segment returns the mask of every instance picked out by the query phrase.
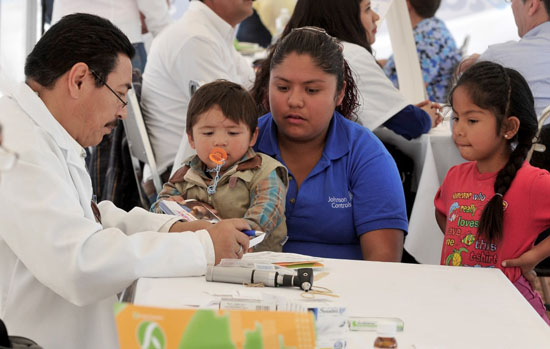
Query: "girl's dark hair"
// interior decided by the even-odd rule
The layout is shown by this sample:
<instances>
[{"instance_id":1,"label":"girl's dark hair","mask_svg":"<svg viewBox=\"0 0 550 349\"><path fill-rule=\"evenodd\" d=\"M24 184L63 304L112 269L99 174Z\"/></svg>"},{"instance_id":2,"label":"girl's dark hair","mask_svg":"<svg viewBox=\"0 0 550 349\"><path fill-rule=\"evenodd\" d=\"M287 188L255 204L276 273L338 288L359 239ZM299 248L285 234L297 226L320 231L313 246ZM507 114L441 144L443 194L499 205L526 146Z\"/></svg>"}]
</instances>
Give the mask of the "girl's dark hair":
<instances>
[{"instance_id":1,"label":"girl's dark hair","mask_svg":"<svg viewBox=\"0 0 550 349\"><path fill-rule=\"evenodd\" d=\"M358 97L357 88L351 70L343 56L342 47L338 40L326 33L323 29L312 27L302 27L291 31L290 33L280 39L271 49L268 56L261 66L257 73L255 82L253 87L251 93L262 112L269 112L268 97L268 90L270 73L273 68L280 64L289 54L294 53L301 55L309 55L319 68L329 74L336 76L337 80L337 92L345 87L345 92L343 102L335 109L348 119L352 119L358 106Z\"/></svg>"},{"instance_id":2,"label":"girl's dark hair","mask_svg":"<svg viewBox=\"0 0 550 349\"><path fill-rule=\"evenodd\" d=\"M108 20L94 15L78 13L65 16L48 30L36 44L32 51L27 57L25 67L25 74L27 79L31 79L47 88L52 87L59 77L71 69L74 64L81 62L85 63L105 80L115 67L118 61L118 54L123 54L131 59L136 51L126 36ZM100 86L104 83L96 76L96 85Z\"/></svg>"},{"instance_id":3,"label":"girl's dark hair","mask_svg":"<svg viewBox=\"0 0 550 349\"><path fill-rule=\"evenodd\" d=\"M187 112L186 125L186 132L192 135L192 128L198 121L200 115L209 110L215 106L219 107L226 118L238 124L242 122L250 129L251 136L257 128L258 115L256 105L249 92L240 85L229 81L220 79L202 86L194 93L190 100Z\"/></svg>"},{"instance_id":4,"label":"girl's dark hair","mask_svg":"<svg viewBox=\"0 0 550 349\"><path fill-rule=\"evenodd\" d=\"M497 120L497 133L500 133L504 121L511 116L517 117L520 122L519 130L514 137L508 140L511 152L509 160L503 168L498 172L494 187L495 194L483 209L478 230L478 235L491 241L497 241L502 238L504 210L503 203L503 198L515 177L517 172L521 167L532 144L532 140L537 131L537 119L534 107L534 98L526 81L519 72L492 62L478 62L465 71L451 91L450 96L450 102L452 106L452 94L457 87L464 86L474 104L483 109L490 110L495 116Z\"/></svg>"}]
</instances>

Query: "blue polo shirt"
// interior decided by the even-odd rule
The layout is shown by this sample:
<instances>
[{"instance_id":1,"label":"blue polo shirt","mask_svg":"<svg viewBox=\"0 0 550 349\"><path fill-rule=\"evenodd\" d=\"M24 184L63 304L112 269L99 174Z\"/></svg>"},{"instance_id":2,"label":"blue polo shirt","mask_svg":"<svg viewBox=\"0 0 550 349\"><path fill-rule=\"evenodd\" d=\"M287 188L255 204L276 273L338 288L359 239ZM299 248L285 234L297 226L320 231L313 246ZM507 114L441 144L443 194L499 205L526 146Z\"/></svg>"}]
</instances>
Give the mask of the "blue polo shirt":
<instances>
[{"instance_id":1,"label":"blue polo shirt","mask_svg":"<svg viewBox=\"0 0 550 349\"><path fill-rule=\"evenodd\" d=\"M301 185L299 192L293 176L289 171L290 181L286 201L286 220L289 239L282 249L286 252L291 252L323 257L349 259L363 259L359 241L361 235L370 231L380 229L399 229L406 232L408 228L405 201L401 182L394 160L379 140L367 129L345 118L340 114L335 112L329 126L325 147L322 157ZM270 113L260 117L258 126L260 130L255 150L270 155L283 163L277 139L277 127Z\"/></svg>"}]
</instances>

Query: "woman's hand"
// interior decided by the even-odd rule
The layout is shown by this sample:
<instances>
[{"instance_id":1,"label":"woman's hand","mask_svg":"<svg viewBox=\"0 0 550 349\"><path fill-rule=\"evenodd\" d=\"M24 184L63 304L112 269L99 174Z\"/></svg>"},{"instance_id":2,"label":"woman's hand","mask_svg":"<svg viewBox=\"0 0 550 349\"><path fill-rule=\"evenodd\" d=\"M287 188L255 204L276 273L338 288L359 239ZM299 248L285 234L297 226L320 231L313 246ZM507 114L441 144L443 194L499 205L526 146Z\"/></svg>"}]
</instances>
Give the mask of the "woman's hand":
<instances>
[{"instance_id":1,"label":"woman's hand","mask_svg":"<svg viewBox=\"0 0 550 349\"><path fill-rule=\"evenodd\" d=\"M432 128L433 128L440 124L443 120L443 118L441 112L440 113L441 106L439 103L428 101L430 100L426 100L415 105L418 106L416 107L423 109L430 117L432 121Z\"/></svg>"}]
</instances>

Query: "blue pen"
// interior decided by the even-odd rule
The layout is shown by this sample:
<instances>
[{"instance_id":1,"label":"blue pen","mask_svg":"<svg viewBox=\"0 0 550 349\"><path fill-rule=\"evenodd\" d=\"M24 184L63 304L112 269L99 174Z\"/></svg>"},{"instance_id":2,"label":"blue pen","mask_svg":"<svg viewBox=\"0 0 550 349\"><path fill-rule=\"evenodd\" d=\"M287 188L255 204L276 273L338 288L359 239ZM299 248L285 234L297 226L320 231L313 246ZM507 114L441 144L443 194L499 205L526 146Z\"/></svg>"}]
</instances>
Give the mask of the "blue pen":
<instances>
[{"instance_id":1,"label":"blue pen","mask_svg":"<svg viewBox=\"0 0 550 349\"><path fill-rule=\"evenodd\" d=\"M260 235L265 234L265 233L261 231L251 230L243 230L242 232L247 235L251 237L255 237Z\"/></svg>"}]
</instances>

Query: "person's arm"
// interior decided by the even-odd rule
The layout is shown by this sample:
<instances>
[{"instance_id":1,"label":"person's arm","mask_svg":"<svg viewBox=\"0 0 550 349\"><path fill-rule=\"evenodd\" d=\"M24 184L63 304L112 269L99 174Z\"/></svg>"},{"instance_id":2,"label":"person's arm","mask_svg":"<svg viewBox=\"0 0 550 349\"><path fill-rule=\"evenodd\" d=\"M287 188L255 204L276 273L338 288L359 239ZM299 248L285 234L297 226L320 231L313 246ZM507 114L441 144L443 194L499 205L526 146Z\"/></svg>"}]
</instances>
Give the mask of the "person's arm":
<instances>
[{"instance_id":1,"label":"person's arm","mask_svg":"<svg viewBox=\"0 0 550 349\"><path fill-rule=\"evenodd\" d=\"M367 136L364 143L362 138L355 141L350 160L354 165L349 179L352 202L352 207L356 232L359 236L363 257L368 260L376 260L399 261L403 248L403 237L408 227L406 208L402 184L394 160L377 140L369 141Z\"/></svg>"},{"instance_id":2,"label":"person's arm","mask_svg":"<svg viewBox=\"0 0 550 349\"><path fill-rule=\"evenodd\" d=\"M526 208L529 213L529 218L532 222L539 223L544 229L548 229L550 222L550 174L547 172L539 172L531 184L530 190L524 193L529 206ZM520 267L524 277L534 286L535 276L534 267L542 260L550 256L550 237L547 237L534 247L517 258L503 261L502 266L507 267Z\"/></svg>"},{"instance_id":3,"label":"person's arm","mask_svg":"<svg viewBox=\"0 0 550 349\"><path fill-rule=\"evenodd\" d=\"M383 124L409 104L403 95L393 85L376 62L372 54L362 47L348 43L344 43L344 56L354 74L359 95L359 100L360 104L356 112L358 119L363 126L371 130L375 129ZM406 123L411 123L416 122L416 120L409 119Z\"/></svg>"},{"instance_id":4,"label":"person's arm","mask_svg":"<svg viewBox=\"0 0 550 349\"><path fill-rule=\"evenodd\" d=\"M287 184L281 179L277 173L277 169L275 169L265 178L258 182L251 194L252 199L250 205L243 218L248 221L252 229L263 231L268 234L275 230L283 221L285 209L285 204L287 189Z\"/></svg>"},{"instance_id":5,"label":"person's arm","mask_svg":"<svg viewBox=\"0 0 550 349\"><path fill-rule=\"evenodd\" d=\"M550 257L550 237L548 237L528 251L524 253L519 257L514 259L506 260L502 262L502 267L518 267L522 270L522 275L529 281L531 285L535 285L536 274L534 271L535 266L539 263L546 258Z\"/></svg>"},{"instance_id":6,"label":"person's arm","mask_svg":"<svg viewBox=\"0 0 550 349\"><path fill-rule=\"evenodd\" d=\"M446 223L447 217L439 211L440 210L435 209L435 217L438 225L442 232L443 233L445 233L446 227Z\"/></svg>"},{"instance_id":7,"label":"person's arm","mask_svg":"<svg viewBox=\"0 0 550 349\"><path fill-rule=\"evenodd\" d=\"M157 36L160 32L172 22L169 12L169 8L168 3L164 0L137 0L138 10L144 15L146 24L148 31L152 33L153 36Z\"/></svg>"},{"instance_id":8,"label":"person's arm","mask_svg":"<svg viewBox=\"0 0 550 349\"><path fill-rule=\"evenodd\" d=\"M159 205L160 201L165 200L175 201L182 204L185 200L182 193L180 192L175 184L171 182L166 182L163 186L162 190L158 193L157 201L152 204L149 211L156 213L163 213L163 212Z\"/></svg>"},{"instance_id":9,"label":"person's arm","mask_svg":"<svg viewBox=\"0 0 550 349\"><path fill-rule=\"evenodd\" d=\"M425 133L429 132L432 126L432 121L430 115L420 108L412 105L408 105L384 123L384 126L398 134L409 140L420 136Z\"/></svg>"},{"instance_id":10,"label":"person's arm","mask_svg":"<svg viewBox=\"0 0 550 349\"><path fill-rule=\"evenodd\" d=\"M403 230L391 229L381 229L379 230L375 230L361 235L360 242L362 252L364 260L375 261L396 262L400 262L402 257L404 234Z\"/></svg>"}]
</instances>

